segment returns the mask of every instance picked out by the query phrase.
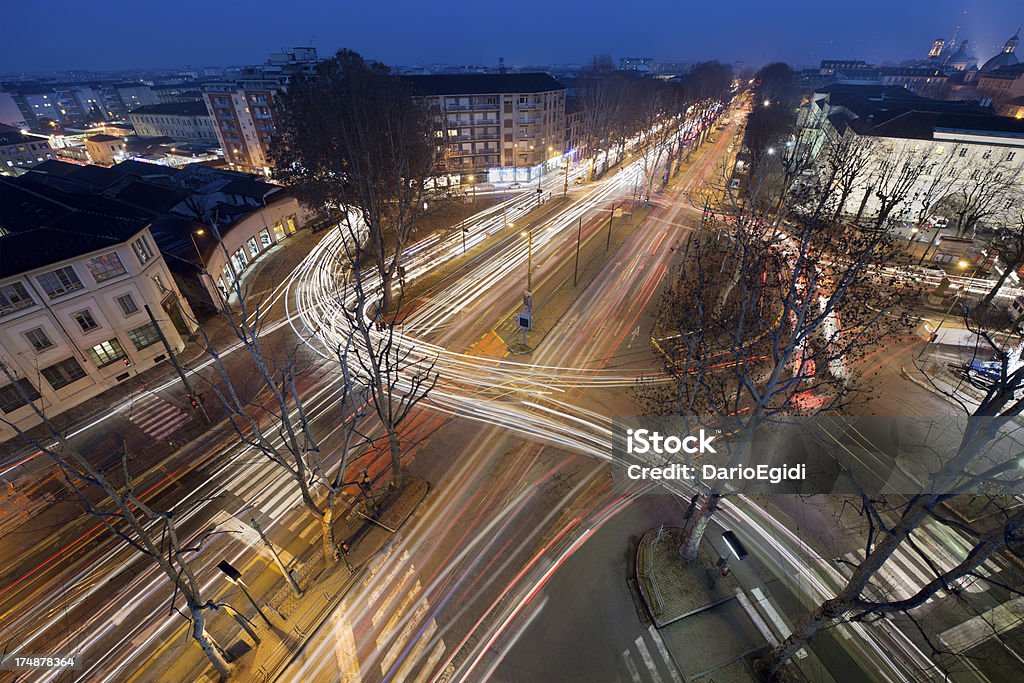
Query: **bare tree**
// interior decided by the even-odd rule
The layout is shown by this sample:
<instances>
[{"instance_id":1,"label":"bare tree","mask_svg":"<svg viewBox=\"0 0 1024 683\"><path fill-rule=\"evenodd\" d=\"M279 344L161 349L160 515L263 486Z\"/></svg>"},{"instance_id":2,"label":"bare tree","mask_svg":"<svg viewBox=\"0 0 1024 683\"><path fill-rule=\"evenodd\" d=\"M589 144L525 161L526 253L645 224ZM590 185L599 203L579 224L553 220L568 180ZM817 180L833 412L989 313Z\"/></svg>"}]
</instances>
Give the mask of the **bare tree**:
<instances>
[{"instance_id":1,"label":"bare tree","mask_svg":"<svg viewBox=\"0 0 1024 683\"><path fill-rule=\"evenodd\" d=\"M400 323L404 298L404 286L400 288L390 310L384 308L379 291L380 282L371 275L358 244L361 225L355 215L347 214L343 221L343 252L337 255L339 263L339 300L348 326L354 376L360 384L367 387L367 400L384 430L391 460L392 475L395 486L401 486L403 474L400 428L414 407L427 397L440 378L435 369L436 359L422 354L395 329Z\"/></svg>"},{"instance_id":2,"label":"bare tree","mask_svg":"<svg viewBox=\"0 0 1024 683\"><path fill-rule=\"evenodd\" d=\"M1015 419L1024 407L1024 364L1020 359L1021 347L1008 352L995 342L991 333L974 325L966 313L964 319L981 341L983 356L995 352L1001 359L999 375L989 383L977 405L969 405L958 392L924 377L961 407L965 422L954 453L927 474L927 487L895 507L897 517L890 524L881 513L879 502L864 495L862 512L869 522L865 539L865 556L835 596L822 602L799 621L788 638L770 652L760 664L767 677L776 678L784 664L819 631L838 621L864 621L892 613L909 611L925 603L940 590L956 594L963 578L980 578L979 567L996 551L1006 548L1019 556L1024 554L1024 514L1010 497L1018 493L1023 482L1019 466L1024 459L1015 439L1008 445L1009 457L993 456L993 444L1011 441ZM905 544L927 560L934 576L908 598L896 599L872 594L871 582L891 556ZM913 541L912 532L930 518L951 527L973 540L972 546L956 565L944 571ZM995 502L984 514L985 525L979 528L945 515L942 504L979 489L990 492L985 495ZM1020 595L1019 588L1005 586ZM1001 500L1012 501L1008 506L1000 504Z\"/></svg>"},{"instance_id":3,"label":"bare tree","mask_svg":"<svg viewBox=\"0 0 1024 683\"><path fill-rule=\"evenodd\" d=\"M990 305L1004 285L1010 274L1019 270L1024 263L1024 210L1016 218L1016 225L1009 229L1008 233L1001 234L991 245L992 250L998 255L1003 264L1004 269L990 290L981 301L982 306Z\"/></svg>"},{"instance_id":4,"label":"bare tree","mask_svg":"<svg viewBox=\"0 0 1024 683\"><path fill-rule=\"evenodd\" d=\"M730 218L724 224L709 217L684 246L677 278L661 302L655 336L673 341L657 345L671 384L641 385L639 394L649 413L689 416L707 422L738 419L746 436L730 454L733 464L742 460L750 436L765 422L788 415L815 414L844 407L858 396L860 387L854 361L875 346L881 336L908 325L903 316L887 317L901 293L878 286L876 271L892 255L893 243L885 231L865 231L829 220L824 199L810 213L792 213L798 180L810 157L800 139L784 152L752 154L751 177L743 198L724 211ZM682 554L692 559L723 492L718 484L702 486L691 502L684 528Z\"/></svg>"},{"instance_id":5,"label":"bare tree","mask_svg":"<svg viewBox=\"0 0 1024 683\"><path fill-rule=\"evenodd\" d=\"M941 204L949 216L955 219L955 226L958 236L964 236L973 233L979 223L991 219L999 220L1017 204L1019 207L1020 195L1019 181L1023 172L1021 166L1014 166L1006 157L996 160L978 160L969 167L955 189Z\"/></svg>"},{"instance_id":6,"label":"bare tree","mask_svg":"<svg viewBox=\"0 0 1024 683\"><path fill-rule=\"evenodd\" d=\"M355 52L344 50L319 65L316 76L293 84L279 102L279 118L273 151L278 177L310 205L342 213L354 210L359 214L365 234L359 243L369 256L380 281L385 310L389 308L403 253L429 203L442 200L444 193L435 189L434 174L441 170L447 122L433 119L424 104L414 96L411 84L377 62L368 62Z\"/></svg>"},{"instance_id":7,"label":"bare tree","mask_svg":"<svg viewBox=\"0 0 1024 683\"><path fill-rule=\"evenodd\" d=\"M6 363L0 360L0 370L19 391L22 399L31 406L47 433L42 438L26 433L14 422L0 416L0 420L14 429L18 437L51 459L63 474L66 484L77 496L87 513L100 521L106 530L139 552L155 565L170 582L174 591L170 607L189 621L191 637L207 657L222 680L230 676L232 668L223 650L206 630L207 612L221 606L206 598L201 585L191 565L191 557L198 552L205 537L189 542L179 537L176 523L177 517L185 511L178 509L157 509L139 495L129 465L129 453L122 443L120 482L99 469L74 445L25 391ZM184 598L187 613L183 614L174 605L178 593ZM111 508L97 502L89 489L100 491L104 501L109 501Z\"/></svg>"}]
</instances>

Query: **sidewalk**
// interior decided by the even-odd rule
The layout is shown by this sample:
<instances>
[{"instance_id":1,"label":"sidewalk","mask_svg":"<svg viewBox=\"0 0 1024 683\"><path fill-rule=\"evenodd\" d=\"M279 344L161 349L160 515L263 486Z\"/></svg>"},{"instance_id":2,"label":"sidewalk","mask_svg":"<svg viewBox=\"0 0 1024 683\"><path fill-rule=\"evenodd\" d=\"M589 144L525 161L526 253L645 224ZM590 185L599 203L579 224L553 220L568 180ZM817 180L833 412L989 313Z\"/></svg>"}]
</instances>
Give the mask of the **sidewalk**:
<instances>
[{"instance_id":1,"label":"sidewalk","mask_svg":"<svg viewBox=\"0 0 1024 683\"><path fill-rule=\"evenodd\" d=\"M401 490L391 492L382 502L377 524L366 519L353 509L336 524L336 537L339 543L348 542L351 546L351 554L330 566L326 566L320 543L311 544L297 538L287 547L280 548L282 552L295 551L297 556L289 568L304 593L297 597L271 563L265 563L262 574L251 581L254 596L270 595L265 613L273 626L269 627L254 614L249 616L260 641L254 646L249 636L224 612L209 613L208 632L217 632L220 645L225 648L235 667L231 680L255 680L266 681L291 680L285 675L288 668L303 657L305 647L328 621L330 615L357 584L366 585L387 559L395 534L382 528L400 529L426 497L429 487L423 479L408 477ZM142 666L147 679L174 681L217 681L212 667L197 645L186 636L183 626L172 638L183 645L159 653L156 661L147 661ZM236 596L230 600L243 614L253 610ZM225 638L225 631L234 635Z\"/></svg>"},{"instance_id":2,"label":"sidewalk","mask_svg":"<svg viewBox=\"0 0 1024 683\"><path fill-rule=\"evenodd\" d=\"M757 681L753 668L753 657L764 650L768 643L737 598L743 593L733 576L721 576L710 543L702 543L697 561L685 561L678 555L681 529L664 527L648 531L638 544L636 564L637 581L644 604L665 641L677 665L687 681L702 680L744 683Z\"/></svg>"}]
</instances>

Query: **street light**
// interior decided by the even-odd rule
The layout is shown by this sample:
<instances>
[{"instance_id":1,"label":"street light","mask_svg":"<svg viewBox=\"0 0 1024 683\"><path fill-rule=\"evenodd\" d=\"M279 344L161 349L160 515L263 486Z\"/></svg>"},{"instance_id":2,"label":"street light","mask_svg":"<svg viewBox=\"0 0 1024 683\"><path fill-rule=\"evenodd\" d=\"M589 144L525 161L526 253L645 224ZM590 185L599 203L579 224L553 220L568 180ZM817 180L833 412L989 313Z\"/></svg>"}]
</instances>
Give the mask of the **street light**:
<instances>
[{"instance_id":1,"label":"street light","mask_svg":"<svg viewBox=\"0 0 1024 683\"><path fill-rule=\"evenodd\" d=\"M256 610L267 626L272 628L272 624L249 592L247 587L241 578L241 572L232 565L227 560L223 560L218 563L217 567L226 577L230 583L239 587L245 596Z\"/></svg>"},{"instance_id":2,"label":"street light","mask_svg":"<svg viewBox=\"0 0 1024 683\"><path fill-rule=\"evenodd\" d=\"M527 230L522 232L521 231L521 236L527 238L528 250L527 273L527 291L532 291L532 231Z\"/></svg>"},{"instance_id":3,"label":"street light","mask_svg":"<svg viewBox=\"0 0 1024 683\"><path fill-rule=\"evenodd\" d=\"M205 271L205 265L199 248L195 239L196 236L202 236L206 233L204 229L201 228L194 231L190 232L190 237L194 246L196 252L199 259L201 269Z\"/></svg>"},{"instance_id":4,"label":"street light","mask_svg":"<svg viewBox=\"0 0 1024 683\"><path fill-rule=\"evenodd\" d=\"M476 189L475 176L470 174L467 178L470 183L471 183L473 191L473 205L475 206Z\"/></svg>"}]
</instances>

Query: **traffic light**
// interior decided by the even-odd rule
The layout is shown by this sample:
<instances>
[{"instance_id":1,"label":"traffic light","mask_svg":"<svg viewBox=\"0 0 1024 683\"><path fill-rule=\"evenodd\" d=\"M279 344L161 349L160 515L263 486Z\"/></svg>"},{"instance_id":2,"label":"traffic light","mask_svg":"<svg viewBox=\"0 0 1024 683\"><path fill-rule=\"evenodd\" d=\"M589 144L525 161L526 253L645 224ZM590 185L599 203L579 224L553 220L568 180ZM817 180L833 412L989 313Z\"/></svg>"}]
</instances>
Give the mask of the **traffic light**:
<instances>
[{"instance_id":1,"label":"traffic light","mask_svg":"<svg viewBox=\"0 0 1024 683\"><path fill-rule=\"evenodd\" d=\"M125 358L121 360L124 366L129 367L131 366L131 362L129 358Z\"/></svg>"},{"instance_id":2,"label":"traffic light","mask_svg":"<svg viewBox=\"0 0 1024 683\"><path fill-rule=\"evenodd\" d=\"M198 395L187 394L191 406L193 410L197 410L200 405Z\"/></svg>"},{"instance_id":3,"label":"traffic light","mask_svg":"<svg viewBox=\"0 0 1024 683\"><path fill-rule=\"evenodd\" d=\"M342 542L341 547L342 554L347 556L350 552L350 547L348 543L343 543Z\"/></svg>"}]
</instances>

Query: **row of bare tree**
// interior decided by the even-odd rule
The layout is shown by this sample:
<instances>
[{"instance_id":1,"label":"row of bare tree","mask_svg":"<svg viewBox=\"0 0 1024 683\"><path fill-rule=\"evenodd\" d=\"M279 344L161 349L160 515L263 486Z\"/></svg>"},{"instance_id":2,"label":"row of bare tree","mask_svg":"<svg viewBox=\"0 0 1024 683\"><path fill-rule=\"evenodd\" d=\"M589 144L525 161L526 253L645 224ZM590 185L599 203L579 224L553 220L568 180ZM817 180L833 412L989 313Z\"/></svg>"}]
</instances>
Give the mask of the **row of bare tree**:
<instances>
[{"instance_id":1,"label":"row of bare tree","mask_svg":"<svg viewBox=\"0 0 1024 683\"><path fill-rule=\"evenodd\" d=\"M775 69L771 94L755 91L751 116L755 130L746 132L747 184L735 190L723 183L722 200L681 247L682 259L675 279L662 301L654 336L672 341L655 345L672 383L639 385L638 395L648 413L683 416L710 424L739 424L729 463L736 466L749 456L752 435L767 425L799 416L856 414L876 398L861 359L909 331L915 321L902 283L880 278L880 266L892 264L901 248L891 231L927 171L936 200L945 195L953 179L935 167L960 158L955 146L948 157L936 157L907 148L883 150L853 134L822 141L798 124L793 110L770 113L786 97ZM836 594L805 614L789 637L760 662L766 679L778 679L786 662L822 629L842 621L871 621L895 612L908 613L940 592L958 596L963 577L978 577L980 565L996 552L1024 553L1024 515L1011 496L1022 485L1021 454L993 463L986 458L994 444L1007 440L1024 406L1024 368L994 341L993 331L979 329L979 357L993 354L1002 359L1003 371L978 400L967 400L945 385L933 386L960 404L963 429L953 455L930 471L922 494L884 497L864 491L852 501L865 519L864 558ZM897 549L908 546L934 569L932 579L905 599L879 594L873 581ZM927 519L950 527L969 539L972 546L951 570L936 564L911 536ZM699 486L686 513L681 554L694 560L708 523L722 503L724 491L719 482ZM1005 169L978 169L975 189L964 193L968 224L991 214L990 194L1005 197ZM988 515L976 525L951 514L948 505L983 485L989 493ZM856 211L851 221L843 208L860 193L876 199L877 212L869 218ZM1019 239L1004 249L1019 250ZM1024 256L1012 250L1015 265ZM1004 587L1019 595L1019 587Z\"/></svg>"},{"instance_id":2,"label":"row of bare tree","mask_svg":"<svg viewBox=\"0 0 1024 683\"><path fill-rule=\"evenodd\" d=\"M433 361L398 343L394 324L403 303L399 263L422 214L428 180L440 151L430 135L430 125L405 85L384 66L367 62L353 52L344 51L322 64L316 76L294 83L278 103L278 127L274 151L280 179L288 182L309 206L324 208L338 217L343 238L334 256L336 290L323 296L344 321L345 333L332 339L334 359L326 369L338 399L318 415L310 415L304 402L302 361L296 343L264 334L269 311L264 301L251 301L243 278L234 272L229 292L220 303L219 324L196 324L205 355L212 361L210 374L190 378L207 398L206 410L223 421L213 428L234 447L222 450L226 457L240 460L258 453L290 480L307 512L321 523L323 556L329 565L340 559L335 524L345 491L357 483L348 467L354 457L378 451L388 454L392 485L401 486L403 465L402 425L417 405L426 398L438 378ZM21 397L32 406L44 429L29 432L1 416L24 440L54 462L89 514L153 563L185 601L184 612L171 600L172 609L190 621L190 633L222 679L231 675L232 665L224 650L207 632L207 611L225 607L208 599L192 564L209 531L184 540L176 523L190 506L209 501L163 501L162 507L139 492L127 448L123 448L117 471L101 471L52 420L43 401ZM198 217L219 240L221 227L214 212ZM325 453L320 442L333 431L337 444ZM11 382L18 380L0 357L0 368ZM242 362L224 355L237 343ZM300 586L285 572L289 584L298 592Z\"/></svg>"}]
</instances>

